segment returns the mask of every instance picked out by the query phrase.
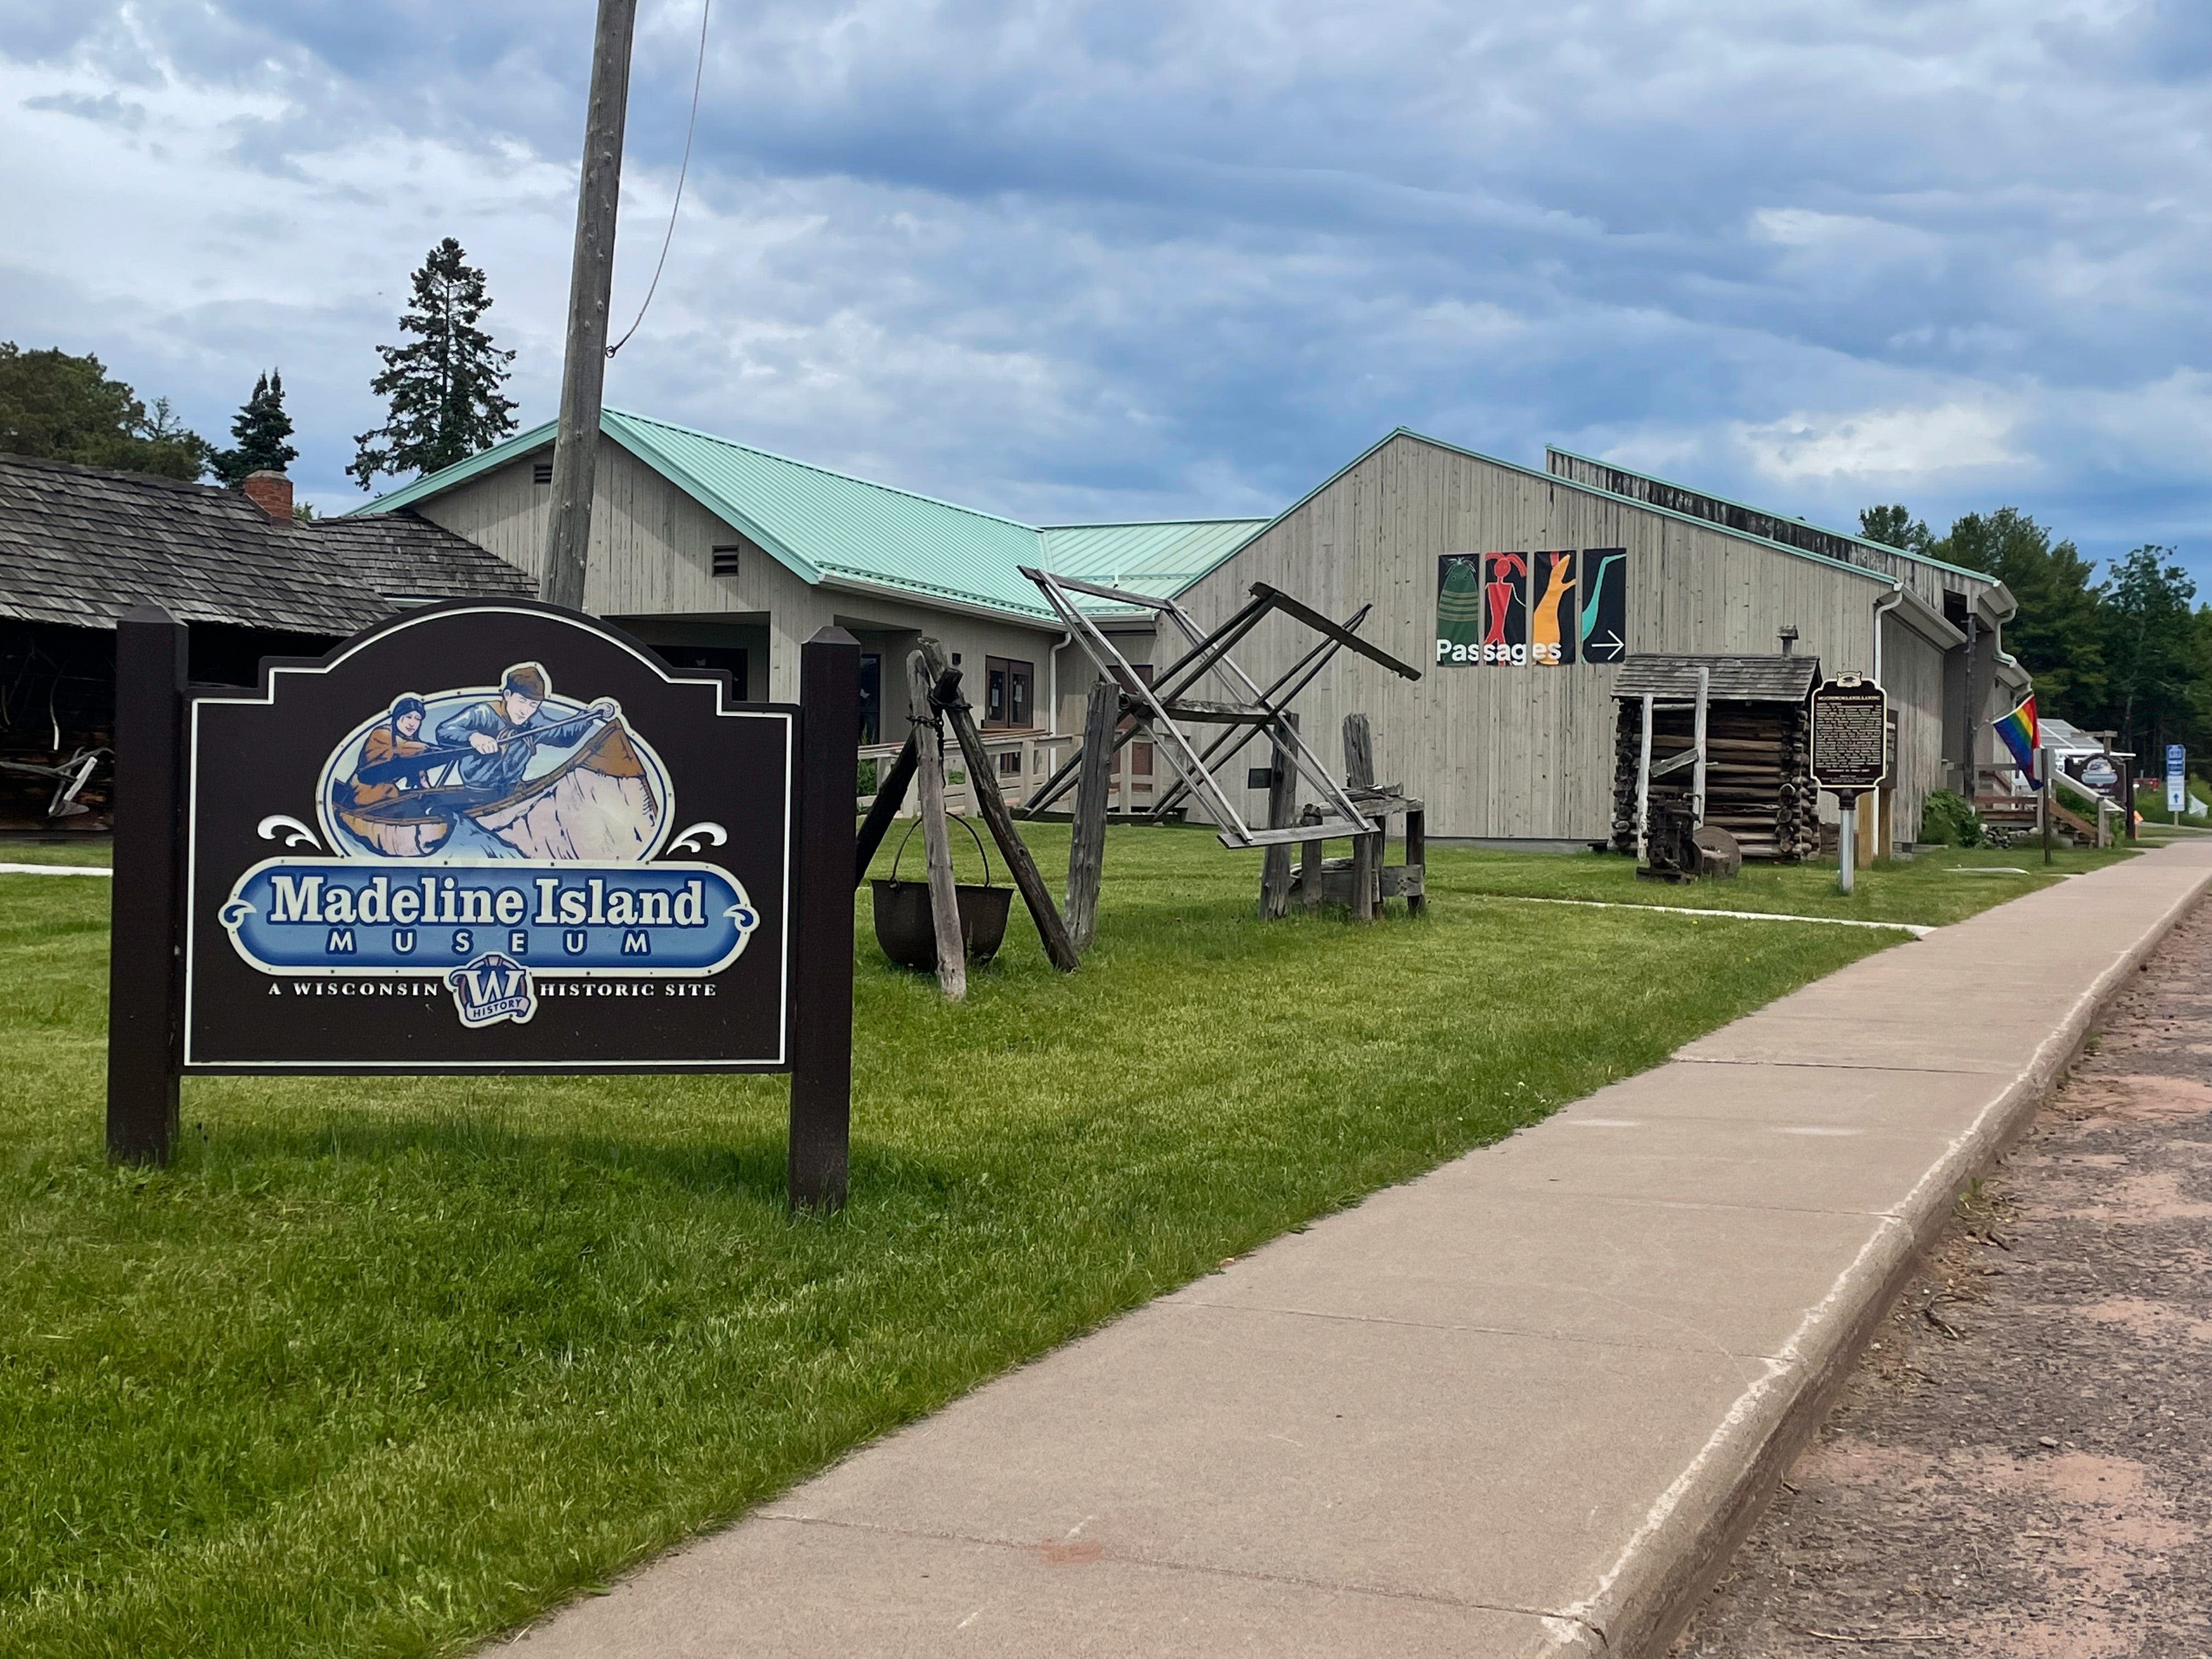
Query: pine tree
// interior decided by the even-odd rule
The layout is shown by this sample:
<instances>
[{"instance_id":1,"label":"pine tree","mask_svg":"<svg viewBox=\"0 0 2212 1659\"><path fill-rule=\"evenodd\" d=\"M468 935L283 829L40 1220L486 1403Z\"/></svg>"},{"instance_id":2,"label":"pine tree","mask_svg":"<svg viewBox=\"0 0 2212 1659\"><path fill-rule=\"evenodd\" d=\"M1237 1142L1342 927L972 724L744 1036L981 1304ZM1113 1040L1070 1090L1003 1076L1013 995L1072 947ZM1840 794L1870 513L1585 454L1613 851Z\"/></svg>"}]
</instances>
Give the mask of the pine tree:
<instances>
[{"instance_id":1,"label":"pine tree","mask_svg":"<svg viewBox=\"0 0 2212 1659\"><path fill-rule=\"evenodd\" d=\"M284 407L281 374L273 369L258 378L252 395L240 409L230 428L238 447L215 453L211 465L220 483L235 488L255 471L284 471L299 452L285 441L295 428Z\"/></svg>"},{"instance_id":2,"label":"pine tree","mask_svg":"<svg viewBox=\"0 0 2212 1659\"><path fill-rule=\"evenodd\" d=\"M483 270L467 266L461 245L449 236L433 249L412 277L411 307L398 319L402 332L416 337L407 344L376 348L386 368L371 381L371 391L388 402L386 423L356 438L357 456L346 470L367 490L378 475L434 471L474 454L514 430L514 403L500 394L515 352L495 349L489 335L476 325L490 305Z\"/></svg>"}]
</instances>

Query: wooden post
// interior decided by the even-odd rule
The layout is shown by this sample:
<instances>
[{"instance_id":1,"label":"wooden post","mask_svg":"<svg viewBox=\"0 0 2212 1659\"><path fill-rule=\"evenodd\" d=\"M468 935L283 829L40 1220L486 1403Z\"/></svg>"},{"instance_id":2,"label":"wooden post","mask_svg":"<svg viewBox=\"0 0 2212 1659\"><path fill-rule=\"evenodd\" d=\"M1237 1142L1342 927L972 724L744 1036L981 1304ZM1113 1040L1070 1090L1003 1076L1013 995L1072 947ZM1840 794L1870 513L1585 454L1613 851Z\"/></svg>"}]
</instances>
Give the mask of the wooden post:
<instances>
[{"instance_id":1,"label":"wooden post","mask_svg":"<svg viewBox=\"0 0 2212 1659\"><path fill-rule=\"evenodd\" d=\"M183 816L183 695L187 670L187 630L157 607L141 605L117 624L114 793L106 1124L107 1149L111 1161L167 1164L179 1120L179 1024L182 1006L180 866Z\"/></svg>"},{"instance_id":2,"label":"wooden post","mask_svg":"<svg viewBox=\"0 0 2212 1659\"><path fill-rule=\"evenodd\" d=\"M1298 886L1303 906L1308 912L1317 912L1322 906L1322 894L1324 842L1319 838L1301 842Z\"/></svg>"},{"instance_id":3,"label":"wooden post","mask_svg":"<svg viewBox=\"0 0 2212 1659\"><path fill-rule=\"evenodd\" d=\"M951 866L945 801L945 787L939 725L931 699L933 681L922 651L909 653L909 690L922 722L914 727L917 741L920 802L934 935L938 975L942 992L949 1000L960 1000L965 994L965 946L957 909L957 895Z\"/></svg>"},{"instance_id":4,"label":"wooden post","mask_svg":"<svg viewBox=\"0 0 2212 1659\"><path fill-rule=\"evenodd\" d=\"M1352 905L1354 919L1363 922L1371 921L1376 914L1385 831L1352 836ZM1371 727L1365 714L1347 714L1343 721L1343 744L1347 788L1355 791L1374 787L1375 775Z\"/></svg>"},{"instance_id":5,"label":"wooden post","mask_svg":"<svg viewBox=\"0 0 2212 1659\"><path fill-rule=\"evenodd\" d=\"M1636 794L1636 858L1639 869L1648 865L1650 784L1653 738L1654 696L1648 692L1641 698L1641 739Z\"/></svg>"},{"instance_id":6,"label":"wooden post","mask_svg":"<svg viewBox=\"0 0 2212 1659\"><path fill-rule=\"evenodd\" d=\"M1080 959L1044 884L1031 854L1018 836L999 786L992 758L984 746L964 698L955 697L950 703L940 698L937 704L951 725L967 763L972 795L1036 923L1048 958L1061 972L1074 972ZM943 672L935 641L924 638L920 651L933 670Z\"/></svg>"},{"instance_id":7,"label":"wooden post","mask_svg":"<svg viewBox=\"0 0 2212 1659\"><path fill-rule=\"evenodd\" d=\"M541 595L547 602L581 610L584 599L605 371L620 181L636 0L599 0L573 254L568 328Z\"/></svg>"},{"instance_id":8,"label":"wooden post","mask_svg":"<svg viewBox=\"0 0 2212 1659\"><path fill-rule=\"evenodd\" d=\"M1694 715L1694 742L1696 757L1692 781L1692 828L1702 827L1705 817L1707 784L1707 733L1711 672L1709 665L1700 665L1698 670L1698 684Z\"/></svg>"},{"instance_id":9,"label":"wooden post","mask_svg":"<svg viewBox=\"0 0 2212 1659\"><path fill-rule=\"evenodd\" d=\"M854 923L849 872L854 866L853 780L856 772L859 726L859 642L851 634L833 626L819 631L800 647L801 743L798 784L798 893L790 922L794 930L794 1002L787 1176L787 1203L793 1208L836 1210L845 1203L848 1164Z\"/></svg>"},{"instance_id":10,"label":"wooden post","mask_svg":"<svg viewBox=\"0 0 2212 1659\"><path fill-rule=\"evenodd\" d=\"M1273 830L1291 827L1297 823L1298 777L1290 750L1278 739L1272 747L1273 771L1269 787L1267 827ZM1259 912L1262 920L1279 919L1287 915L1291 882L1291 854L1289 843L1268 846L1264 851L1262 880ZM1294 732L1298 726L1299 715L1291 712L1282 718Z\"/></svg>"},{"instance_id":11,"label":"wooden post","mask_svg":"<svg viewBox=\"0 0 2212 1659\"><path fill-rule=\"evenodd\" d=\"M854 886L866 879L868 868L911 786L917 764L918 749L914 730L910 726L908 738L886 775L879 778L878 787L856 841Z\"/></svg>"},{"instance_id":12,"label":"wooden post","mask_svg":"<svg viewBox=\"0 0 2212 1659\"><path fill-rule=\"evenodd\" d=\"M1419 915L1425 912L1425 810L1414 810L1406 813L1404 861L1408 867L1422 870L1421 890L1407 896L1408 915Z\"/></svg>"},{"instance_id":13,"label":"wooden post","mask_svg":"<svg viewBox=\"0 0 2212 1659\"><path fill-rule=\"evenodd\" d=\"M1375 787L1375 773L1371 728L1367 715L1355 713L1346 715L1343 723L1343 744L1347 787L1354 791Z\"/></svg>"},{"instance_id":14,"label":"wooden post","mask_svg":"<svg viewBox=\"0 0 2212 1659\"><path fill-rule=\"evenodd\" d=\"M1112 683L1102 678L1092 684L1086 704L1081 765L1073 805L1067 880L1065 891L1066 924L1071 946L1080 956L1092 942L1103 869L1109 789L1115 761L1115 731L1120 711L1120 692Z\"/></svg>"}]
</instances>

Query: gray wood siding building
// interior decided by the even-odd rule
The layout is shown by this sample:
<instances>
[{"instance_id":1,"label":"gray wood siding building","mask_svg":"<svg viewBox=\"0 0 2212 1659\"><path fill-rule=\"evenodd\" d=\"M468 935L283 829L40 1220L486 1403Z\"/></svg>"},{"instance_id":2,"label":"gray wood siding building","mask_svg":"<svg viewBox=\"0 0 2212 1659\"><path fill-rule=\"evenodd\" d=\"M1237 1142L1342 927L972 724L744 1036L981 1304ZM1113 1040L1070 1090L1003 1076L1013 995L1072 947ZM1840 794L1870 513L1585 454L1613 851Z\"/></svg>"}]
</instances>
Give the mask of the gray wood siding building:
<instances>
[{"instance_id":1,"label":"gray wood siding building","mask_svg":"<svg viewBox=\"0 0 2212 1659\"><path fill-rule=\"evenodd\" d=\"M2009 615L2010 599L1995 582L1939 568L1923 574L1901 553L1899 571L1820 555L1554 474L1537 472L1400 431L1301 500L1181 597L1200 622L1212 626L1243 603L1253 581L1268 581L1340 617L1371 600L1365 635L1424 672L1413 684L1350 653L1340 653L1300 702L1309 740L1338 767L1342 715L1365 712L1374 723L1378 779L1401 782L1428 803L1430 834L1454 837L1598 841L1610 833L1614 665L1513 665L1437 663L1438 564L1445 556L1562 549L1626 550L1626 635L1629 652L1702 654L1776 652L1783 628L1797 629L1796 651L1819 657L1825 674L1882 672L1899 716L1893 822L1899 838L1914 836L1925 793L1945 781L1958 787L1966 718L1947 719L1944 670L1966 638L1942 613L1942 594L1954 590L1989 616L1979 703L1993 702L1997 613ZM1245 663L1264 682L1311 643L1296 625L1268 622L1255 635Z\"/></svg>"},{"instance_id":2,"label":"gray wood siding building","mask_svg":"<svg viewBox=\"0 0 2212 1659\"><path fill-rule=\"evenodd\" d=\"M2014 702L2027 682L2000 649L2012 597L1990 578L1555 449L1537 471L1405 431L1392 434L1274 519L1039 528L836 473L691 429L609 410L600 441L586 605L685 663L741 670L750 698L795 698L799 645L823 626L846 627L874 659L873 741L899 742L908 709L905 657L925 633L959 659L979 709L994 684L1024 680L1019 731L1073 735L1094 671L1018 572L1024 564L1177 599L1205 626L1219 622L1262 580L1340 617L1371 603L1366 635L1424 672L1411 684L1347 653L1333 662L1298 704L1310 740L1339 769L1341 716L1360 711L1373 720L1380 774L1426 800L1432 836L1595 842L1610 832L1616 661L1511 665L1437 660L1439 561L1452 556L1619 549L1626 557L1619 625L1626 653L1735 654L1773 653L1785 628L1827 673L1879 674L1891 693L1897 748L1876 838L1911 840L1930 790L1968 787L1969 760L2002 761L1989 721ZM535 577L550 505L550 425L395 492L368 510L401 506ZM1286 668L1312 637L1294 623L1265 623L1237 654L1263 680ZM1148 612L1100 615L1137 663L1172 658L1180 644L1152 635ZM1131 805L1151 795L1152 745L1124 751ZM1028 752L1010 790L1048 757Z\"/></svg>"}]
</instances>

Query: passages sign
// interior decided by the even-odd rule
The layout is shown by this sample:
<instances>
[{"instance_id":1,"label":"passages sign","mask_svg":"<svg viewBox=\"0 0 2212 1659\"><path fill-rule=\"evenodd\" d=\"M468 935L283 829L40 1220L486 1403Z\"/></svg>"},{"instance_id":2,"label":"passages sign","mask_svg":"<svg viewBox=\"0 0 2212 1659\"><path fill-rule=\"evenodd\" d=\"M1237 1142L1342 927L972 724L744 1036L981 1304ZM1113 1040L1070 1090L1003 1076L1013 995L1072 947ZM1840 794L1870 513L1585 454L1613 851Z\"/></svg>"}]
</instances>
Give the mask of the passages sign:
<instances>
[{"instance_id":1,"label":"passages sign","mask_svg":"<svg viewBox=\"0 0 2212 1659\"><path fill-rule=\"evenodd\" d=\"M1620 662L1627 653L1626 634L1626 550L1620 548L1450 554L1439 559L1436 656L1437 665L1547 667Z\"/></svg>"},{"instance_id":2,"label":"passages sign","mask_svg":"<svg viewBox=\"0 0 2212 1659\"><path fill-rule=\"evenodd\" d=\"M125 991L173 999L169 1101L176 1073L538 1073L807 1070L808 1016L826 1012L849 1063L849 897L841 890L834 963L807 985L806 885L816 878L849 884L852 757L857 734L857 653L848 636L810 642L803 675L837 702L834 658L848 654L850 710L734 702L720 672L673 670L619 632L581 614L522 602L461 602L422 609L349 641L319 660L267 663L254 690L178 686L173 665L125 659L176 625L134 614L119 630L117 956L134 931L178 964L175 987ZM173 900L126 908L156 875L123 832L160 794L155 761L171 740L180 843ZM830 823L805 810L809 772L836 777ZM167 702L174 736L131 728L134 701L149 726Z\"/></svg>"}]
</instances>

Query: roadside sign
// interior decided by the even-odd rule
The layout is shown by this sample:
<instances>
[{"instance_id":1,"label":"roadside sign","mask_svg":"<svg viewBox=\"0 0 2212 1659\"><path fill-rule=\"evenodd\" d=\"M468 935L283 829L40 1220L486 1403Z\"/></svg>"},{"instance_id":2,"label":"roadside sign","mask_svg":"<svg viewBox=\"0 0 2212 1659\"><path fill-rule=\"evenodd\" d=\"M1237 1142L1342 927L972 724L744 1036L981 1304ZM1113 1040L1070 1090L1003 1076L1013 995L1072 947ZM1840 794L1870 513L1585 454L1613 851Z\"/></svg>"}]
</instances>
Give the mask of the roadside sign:
<instances>
[{"instance_id":1,"label":"roadside sign","mask_svg":"<svg viewBox=\"0 0 2212 1659\"><path fill-rule=\"evenodd\" d=\"M2179 813L2185 810L2185 748L2180 744L2168 744L2166 750L2166 805L2170 813Z\"/></svg>"},{"instance_id":2,"label":"roadside sign","mask_svg":"<svg viewBox=\"0 0 2212 1659\"><path fill-rule=\"evenodd\" d=\"M423 607L353 637L318 659L264 661L254 689L184 685L180 626L148 607L118 623L118 799L108 1129L115 1155L165 1157L176 1116L176 1078L191 1073L793 1073L794 1199L840 1201L849 1082L851 784L858 721L858 644L830 630L802 649L803 705L740 702L720 672L673 669L619 631L581 613L522 601L465 601ZM799 1122L806 1102L835 1122L830 1146Z\"/></svg>"},{"instance_id":3,"label":"roadside sign","mask_svg":"<svg viewBox=\"0 0 2212 1659\"><path fill-rule=\"evenodd\" d=\"M641 1069L779 1070L787 1058L797 708L733 703L720 673L670 671L612 631L582 616L468 605L415 611L313 663L271 664L260 690L193 694L185 710L186 916L182 1065L185 1071L609 1071Z\"/></svg>"},{"instance_id":4,"label":"roadside sign","mask_svg":"<svg viewBox=\"0 0 2212 1659\"><path fill-rule=\"evenodd\" d=\"M1888 744L1887 694L1876 682L1858 676L1845 675L1817 686L1811 695L1810 772L1820 787L1840 793L1875 788L1887 775Z\"/></svg>"}]
</instances>

